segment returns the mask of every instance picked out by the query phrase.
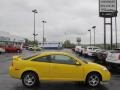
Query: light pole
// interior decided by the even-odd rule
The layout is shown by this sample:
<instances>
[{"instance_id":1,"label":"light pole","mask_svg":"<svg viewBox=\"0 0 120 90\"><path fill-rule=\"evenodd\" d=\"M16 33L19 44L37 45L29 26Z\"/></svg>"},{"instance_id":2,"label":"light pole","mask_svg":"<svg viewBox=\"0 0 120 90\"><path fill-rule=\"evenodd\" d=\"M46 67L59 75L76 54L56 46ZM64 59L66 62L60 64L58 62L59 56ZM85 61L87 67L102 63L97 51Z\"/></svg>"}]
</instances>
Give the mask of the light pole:
<instances>
[{"instance_id":1,"label":"light pole","mask_svg":"<svg viewBox=\"0 0 120 90\"><path fill-rule=\"evenodd\" d=\"M65 34L65 39L66 37L64 44L65 42L65 49L67 46L67 32L63 33Z\"/></svg>"},{"instance_id":2,"label":"light pole","mask_svg":"<svg viewBox=\"0 0 120 90\"><path fill-rule=\"evenodd\" d=\"M34 31L33 35L34 39L34 46L35 44L36 36L39 34L36 34L35 29L35 14L38 13L36 9L35 9L31 11L34 13Z\"/></svg>"},{"instance_id":3,"label":"light pole","mask_svg":"<svg viewBox=\"0 0 120 90\"><path fill-rule=\"evenodd\" d=\"M90 33L90 47L91 45L91 30L90 29L88 30Z\"/></svg>"},{"instance_id":4,"label":"light pole","mask_svg":"<svg viewBox=\"0 0 120 90\"><path fill-rule=\"evenodd\" d=\"M94 29L94 47L95 45L95 32L96 26L91 27Z\"/></svg>"},{"instance_id":5,"label":"light pole","mask_svg":"<svg viewBox=\"0 0 120 90\"><path fill-rule=\"evenodd\" d=\"M43 20L42 23L43 21L43 44L44 46L45 38L45 33L44 24L47 23L47 22Z\"/></svg>"}]
</instances>

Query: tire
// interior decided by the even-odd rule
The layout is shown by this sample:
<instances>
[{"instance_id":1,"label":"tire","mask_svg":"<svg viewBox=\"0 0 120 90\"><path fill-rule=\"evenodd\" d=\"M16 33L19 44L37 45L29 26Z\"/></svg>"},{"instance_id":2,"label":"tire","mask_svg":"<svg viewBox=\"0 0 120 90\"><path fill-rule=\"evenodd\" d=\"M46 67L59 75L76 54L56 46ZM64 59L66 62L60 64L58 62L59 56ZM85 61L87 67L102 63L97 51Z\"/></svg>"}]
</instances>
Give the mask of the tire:
<instances>
[{"instance_id":1,"label":"tire","mask_svg":"<svg viewBox=\"0 0 120 90\"><path fill-rule=\"evenodd\" d=\"M37 75L33 72L28 72L24 74L23 74L22 78L22 82L25 87L31 88L39 85L39 79Z\"/></svg>"},{"instance_id":2,"label":"tire","mask_svg":"<svg viewBox=\"0 0 120 90\"><path fill-rule=\"evenodd\" d=\"M95 73L92 73L88 75L86 79L86 84L91 87L96 87L100 85L101 78L99 74Z\"/></svg>"},{"instance_id":3,"label":"tire","mask_svg":"<svg viewBox=\"0 0 120 90\"><path fill-rule=\"evenodd\" d=\"M17 49L17 53L20 53L22 51L18 50Z\"/></svg>"}]
</instances>

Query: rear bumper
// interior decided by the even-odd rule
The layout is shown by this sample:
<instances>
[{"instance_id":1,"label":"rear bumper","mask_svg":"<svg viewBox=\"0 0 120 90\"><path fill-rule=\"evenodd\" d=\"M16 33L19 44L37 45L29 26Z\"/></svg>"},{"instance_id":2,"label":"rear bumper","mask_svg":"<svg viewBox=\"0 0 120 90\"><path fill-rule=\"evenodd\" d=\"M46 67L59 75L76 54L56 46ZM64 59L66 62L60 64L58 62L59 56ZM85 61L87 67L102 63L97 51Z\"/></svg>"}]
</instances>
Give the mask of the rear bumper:
<instances>
[{"instance_id":1,"label":"rear bumper","mask_svg":"<svg viewBox=\"0 0 120 90\"><path fill-rule=\"evenodd\" d=\"M20 73L20 71L19 70L15 70L15 68L14 68L11 66L10 65L9 71L9 75L14 78L19 79L21 78Z\"/></svg>"},{"instance_id":2,"label":"rear bumper","mask_svg":"<svg viewBox=\"0 0 120 90\"><path fill-rule=\"evenodd\" d=\"M120 63L108 62L107 60L107 66L108 66L113 69L120 69Z\"/></svg>"},{"instance_id":3,"label":"rear bumper","mask_svg":"<svg viewBox=\"0 0 120 90\"><path fill-rule=\"evenodd\" d=\"M88 57L89 56L93 57L97 55L93 52L89 52L91 53L88 53Z\"/></svg>"}]
</instances>

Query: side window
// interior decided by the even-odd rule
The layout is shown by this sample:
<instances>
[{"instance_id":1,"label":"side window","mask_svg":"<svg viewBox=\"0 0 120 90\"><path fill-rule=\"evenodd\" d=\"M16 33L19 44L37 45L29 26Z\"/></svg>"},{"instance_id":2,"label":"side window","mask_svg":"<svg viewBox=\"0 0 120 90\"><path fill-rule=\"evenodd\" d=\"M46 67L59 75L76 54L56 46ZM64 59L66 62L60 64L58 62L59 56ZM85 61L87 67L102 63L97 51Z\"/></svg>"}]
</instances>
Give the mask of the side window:
<instances>
[{"instance_id":1,"label":"side window","mask_svg":"<svg viewBox=\"0 0 120 90\"><path fill-rule=\"evenodd\" d=\"M36 58L31 61L45 62L50 62L51 58L50 54L49 56L45 56Z\"/></svg>"},{"instance_id":2,"label":"side window","mask_svg":"<svg viewBox=\"0 0 120 90\"><path fill-rule=\"evenodd\" d=\"M66 64L74 65L75 63L75 61L71 58L67 56L63 55L53 55L51 60L52 60L53 63Z\"/></svg>"},{"instance_id":3,"label":"side window","mask_svg":"<svg viewBox=\"0 0 120 90\"><path fill-rule=\"evenodd\" d=\"M91 50L93 49L91 48L87 48Z\"/></svg>"}]
</instances>

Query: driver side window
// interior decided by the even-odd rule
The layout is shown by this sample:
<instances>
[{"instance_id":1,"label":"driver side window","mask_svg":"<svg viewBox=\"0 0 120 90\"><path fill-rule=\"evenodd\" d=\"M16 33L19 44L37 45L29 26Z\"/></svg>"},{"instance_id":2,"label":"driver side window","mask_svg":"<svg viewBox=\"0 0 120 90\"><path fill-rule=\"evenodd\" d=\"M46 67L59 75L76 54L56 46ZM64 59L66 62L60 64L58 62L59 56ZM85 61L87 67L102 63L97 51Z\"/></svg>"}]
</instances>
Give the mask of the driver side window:
<instances>
[{"instance_id":1,"label":"driver side window","mask_svg":"<svg viewBox=\"0 0 120 90\"><path fill-rule=\"evenodd\" d=\"M75 65L75 59L74 61L71 57L63 55L52 55L52 62L55 63L62 64L66 64Z\"/></svg>"}]
</instances>

